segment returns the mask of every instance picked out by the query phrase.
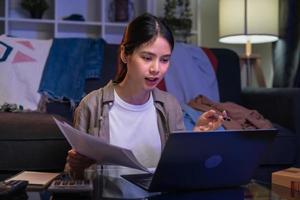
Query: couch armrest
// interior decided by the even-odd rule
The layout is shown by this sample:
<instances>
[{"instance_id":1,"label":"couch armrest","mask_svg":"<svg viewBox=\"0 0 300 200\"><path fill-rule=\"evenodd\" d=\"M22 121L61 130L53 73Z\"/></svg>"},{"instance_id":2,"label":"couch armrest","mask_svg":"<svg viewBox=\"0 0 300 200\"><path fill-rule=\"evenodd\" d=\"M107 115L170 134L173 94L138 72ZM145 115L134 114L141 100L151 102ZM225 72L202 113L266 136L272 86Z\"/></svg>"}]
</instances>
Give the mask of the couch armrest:
<instances>
[{"instance_id":1,"label":"couch armrest","mask_svg":"<svg viewBox=\"0 0 300 200\"><path fill-rule=\"evenodd\" d=\"M250 89L244 89L242 92L242 105L248 108L257 110L265 117L271 121L271 122L276 123L290 130L295 134L296 144L296 160L295 167L300 167L300 105L300 88L255 88Z\"/></svg>"},{"instance_id":2,"label":"couch armrest","mask_svg":"<svg viewBox=\"0 0 300 200\"><path fill-rule=\"evenodd\" d=\"M242 103L245 107L259 111L263 116L267 118L273 122L285 127L291 130L296 132L300 132L300 127L299 123L300 119L300 88L253 88L251 89L244 89L242 92Z\"/></svg>"}]
</instances>

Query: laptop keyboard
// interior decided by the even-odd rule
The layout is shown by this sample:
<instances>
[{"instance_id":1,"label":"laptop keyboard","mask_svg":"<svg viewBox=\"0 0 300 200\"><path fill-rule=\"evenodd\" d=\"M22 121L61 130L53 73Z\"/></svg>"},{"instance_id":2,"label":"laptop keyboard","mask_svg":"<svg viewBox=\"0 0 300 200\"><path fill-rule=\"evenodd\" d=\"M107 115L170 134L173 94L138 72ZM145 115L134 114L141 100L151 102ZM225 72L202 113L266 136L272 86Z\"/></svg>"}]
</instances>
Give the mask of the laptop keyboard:
<instances>
[{"instance_id":1,"label":"laptop keyboard","mask_svg":"<svg viewBox=\"0 0 300 200\"><path fill-rule=\"evenodd\" d=\"M122 177L131 182L143 188L148 190L151 184L153 176L154 175L150 173L148 174L138 174L126 175L122 175Z\"/></svg>"}]
</instances>

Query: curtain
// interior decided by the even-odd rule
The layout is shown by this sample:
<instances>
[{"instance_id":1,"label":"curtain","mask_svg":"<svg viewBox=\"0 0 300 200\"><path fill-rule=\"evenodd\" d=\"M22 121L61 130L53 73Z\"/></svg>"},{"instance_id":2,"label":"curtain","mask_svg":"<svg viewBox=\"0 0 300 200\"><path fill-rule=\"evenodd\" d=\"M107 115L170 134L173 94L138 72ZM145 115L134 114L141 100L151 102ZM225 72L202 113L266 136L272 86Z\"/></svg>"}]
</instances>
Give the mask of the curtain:
<instances>
[{"instance_id":1,"label":"curtain","mask_svg":"<svg viewBox=\"0 0 300 200\"><path fill-rule=\"evenodd\" d=\"M300 71L299 67L300 57L300 0L280 0L280 9L279 13L280 17L279 22L279 34L280 39L275 43L273 47L274 55L273 59L274 65L274 72L273 87L300 87Z\"/></svg>"}]
</instances>

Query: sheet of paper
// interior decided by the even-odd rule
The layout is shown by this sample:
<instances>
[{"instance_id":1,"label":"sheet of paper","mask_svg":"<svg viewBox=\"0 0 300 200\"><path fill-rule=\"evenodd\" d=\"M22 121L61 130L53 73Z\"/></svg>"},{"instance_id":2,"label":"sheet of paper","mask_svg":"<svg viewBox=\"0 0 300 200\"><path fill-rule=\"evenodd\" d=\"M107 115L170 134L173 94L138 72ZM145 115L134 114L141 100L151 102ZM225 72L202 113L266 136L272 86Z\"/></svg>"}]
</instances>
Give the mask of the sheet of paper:
<instances>
[{"instance_id":1,"label":"sheet of paper","mask_svg":"<svg viewBox=\"0 0 300 200\"><path fill-rule=\"evenodd\" d=\"M74 128L68 124L60 121L54 118L55 121L59 128L62 132L72 147L81 154L93 159L97 161L101 161L101 163L106 164L111 164L124 166L133 168L148 172L149 172L147 168L140 164L134 155L131 150L123 148L113 145L107 143L100 138L99 138L78 130Z\"/></svg>"}]
</instances>

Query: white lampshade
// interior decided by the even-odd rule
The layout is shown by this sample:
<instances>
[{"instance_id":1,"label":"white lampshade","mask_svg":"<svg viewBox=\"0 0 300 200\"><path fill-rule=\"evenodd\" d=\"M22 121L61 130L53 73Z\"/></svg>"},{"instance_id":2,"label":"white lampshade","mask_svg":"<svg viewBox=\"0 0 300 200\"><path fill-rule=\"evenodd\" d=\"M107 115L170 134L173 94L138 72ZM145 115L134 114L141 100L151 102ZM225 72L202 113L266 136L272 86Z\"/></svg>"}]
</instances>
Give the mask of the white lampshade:
<instances>
[{"instance_id":1,"label":"white lampshade","mask_svg":"<svg viewBox=\"0 0 300 200\"><path fill-rule=\"evenodd\" d=\"M223 43L227 43L246 44L247 42L254 43L259 43L272 42L278 40L278 16L279 4L278 0L219 0L219 34L220 38L219 41Z\"/></svg>"}]
</instances>

